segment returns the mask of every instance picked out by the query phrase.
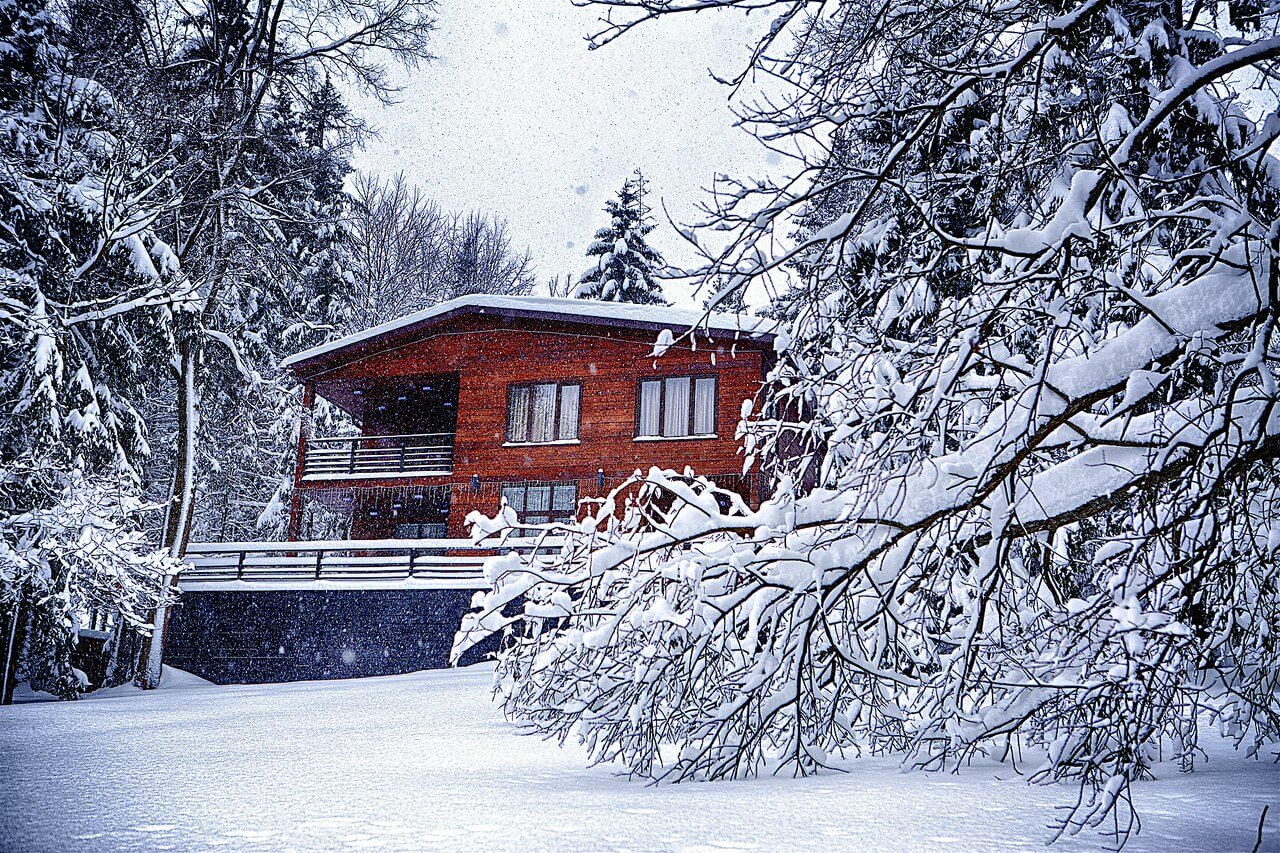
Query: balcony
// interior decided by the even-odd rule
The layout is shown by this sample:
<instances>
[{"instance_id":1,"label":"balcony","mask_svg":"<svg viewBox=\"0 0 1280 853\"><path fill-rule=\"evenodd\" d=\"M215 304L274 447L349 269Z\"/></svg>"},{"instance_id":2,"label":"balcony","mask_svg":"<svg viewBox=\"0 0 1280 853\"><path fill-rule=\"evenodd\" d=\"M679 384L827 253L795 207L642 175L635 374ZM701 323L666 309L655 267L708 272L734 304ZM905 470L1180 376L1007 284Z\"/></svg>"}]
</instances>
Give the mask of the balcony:
<instances>
[{"instance_id":1,"label":"balcony","mask_svg":"<svg viewBox=\"0 0 1280 853\"><path fill-rule=\"evenodd\" d=\"M412 434L312 438L308 443L303 466L303 479L308 481L389 477L433 476L451 474L453 469L454 433L422 433Z\"/></svg>"}]
</instances>

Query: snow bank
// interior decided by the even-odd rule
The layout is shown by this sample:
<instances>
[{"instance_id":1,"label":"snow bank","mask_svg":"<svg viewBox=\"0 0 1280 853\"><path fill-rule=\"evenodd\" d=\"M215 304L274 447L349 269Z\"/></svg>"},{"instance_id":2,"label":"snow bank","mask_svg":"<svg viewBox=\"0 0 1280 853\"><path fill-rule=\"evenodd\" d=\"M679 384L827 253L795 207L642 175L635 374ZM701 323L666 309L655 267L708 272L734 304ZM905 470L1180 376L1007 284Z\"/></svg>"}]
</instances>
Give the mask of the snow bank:
<instances>
[{"instance_id":1,"label":"snow bank","mask_svg":"<svg viewBox=\"0 0 1280 853\"><path fill-rule=\"evenodd\" d=\"M363 680L224 687L199 686L169 670L159 692L114 695L110 700L0 707L0 747L7 781L0 789L0 847L7 849L329 849L364 846L400 850L751 850L978 850L1042 849L1063 790L1025 784L1010 766L976 763L958 775L901 774L892 758L851 761L849 773L728 783L651 786L619 777L608 767L587 768L581 750L519 735L489 700L491 668L475 667ZM1260 810L1280 791L1280 769L1268 761L1246 761L1215 737L1204 737L1211 754L1191 776L1158 764L1155 779L1133 788L1145 820L1126 850L1252 849ZM1056 851L1102 850L1106 839L1085 834L1049 848ZM1280 850L1280 822L1269 818L1262 849Z\"/></svg>"}]
</instances>

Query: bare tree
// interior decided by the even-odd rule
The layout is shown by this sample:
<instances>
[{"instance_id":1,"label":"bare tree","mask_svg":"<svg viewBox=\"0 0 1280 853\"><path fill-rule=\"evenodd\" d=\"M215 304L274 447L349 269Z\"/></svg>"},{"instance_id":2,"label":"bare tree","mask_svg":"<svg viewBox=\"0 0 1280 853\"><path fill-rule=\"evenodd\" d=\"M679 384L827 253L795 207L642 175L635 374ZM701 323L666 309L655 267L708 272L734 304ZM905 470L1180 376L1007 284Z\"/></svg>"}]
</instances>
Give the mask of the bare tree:
<instances>
[{"instance_id":1,"label":"bare tree","mask_svg":"<svg viewBox=\"0 0 1280 853\"><path fill-rule=\"evenodd\" d=\"M357 176L352 186L353 208L348 224L348 265L357 280L349 309L348 328L364 328L446 298L445 264L450 236L450 219L415 186L411 186L402 173L386 181L368 173Z\"/></svg>"},{"instance_id":2,"label":"bare tree","mask_svg":"<svg viewBox=\"0 0 1280 853\"><path fill-rule=\"evenodd\" d=\"M492 218L482 213L474 212L455 216L452 221L445 270L452 297L476 293L523 294L531 290L536 281L531 256L527 248L522 254L513 248L505 220Z\"/></svg>"},{"instance_id":3,"label":"bare tree","mask_svg":"<svg viewBox=\"0 0 1280 853\"><path fill-rule=\"evenodd\" d=\"M447 214L399 174L386 180L370 175L360 175L353 184L354 209L348 225L349 267L356 279L346 324L349 329L363 328L457 296L473 293L519 294L528 292L536 282L530 252L513 249L506 222L483 213Z\"/></svg>"}]
</instances>

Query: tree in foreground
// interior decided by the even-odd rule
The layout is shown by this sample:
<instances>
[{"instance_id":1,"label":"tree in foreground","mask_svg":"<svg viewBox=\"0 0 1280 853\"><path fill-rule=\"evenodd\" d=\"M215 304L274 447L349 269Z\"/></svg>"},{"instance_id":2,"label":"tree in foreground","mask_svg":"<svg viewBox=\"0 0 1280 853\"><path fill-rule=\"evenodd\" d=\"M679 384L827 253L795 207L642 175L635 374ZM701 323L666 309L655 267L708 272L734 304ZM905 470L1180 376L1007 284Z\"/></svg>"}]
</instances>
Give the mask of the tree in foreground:
<instances>
[{"instance_id":1,"label":"tree in foreground","mask_svg":"<svg viewBox=\"0 0 1280 853\"><path fill-rule=\"evenodd\" d=\"M1128 793L1161 755L1194 765L1204 714L1251 753L1280 738L1280 577L1280 404L1277 398L1280 164L1267 153L1280 133L1280 117L1240 93L1271 84L1280 50L1276 11L1253 4L958 2L911 6L864 2L770 4L778 19L752 55L752 69L792 89L742 115L775 149L797 152L786 182L740 184L719 199L715 231L733 235L724 252L708 252L708 273L752 281L789 268L798 282L777 305L779 362L741 431L750 464L777 472L776 492L758 511L689 472L652 471L639 479L642 498L616 522L621 490L582 525L556 530L569 540L556 565L533 574L513 555L490 563L494 587L459 635L459 649L494 628L512 631L496 675L508 713L554 737L579 733L595 757L659 779L730 778L766 771L809 773L861 754L900 753L912 768L958 768L977 755L1014 762L1035 781L1077 780L1081 788L1057 830L1101 829L1123 838L1135 825ZM613 2L605 43L655 15L751 4ZM502 608L522 602L514 625Z\"/></svg>"},{"instance_id":2,"label":"tree in foreground","mask_svg":"<svg viewBox=\"0 0 1280 853\"><path fill-rule=\"evenodd\" d=\"M596 259L596 264L581 275L573 293L576 298L644 304L667 304L660 284L654 279L654 273L665 265L661 255L647 244L646 238L655 226L650 220L644 196L647 191L647 182L638 168L633 177L626 181L615 199L607 201L605 210L611 217L611 225L598 231L587 252L588 256Z\"/></svg>"},{"instance_id":3,"label":"tree in foreground","mask_svg":"<svg viewBox=\"0 0 1280 853\"><path fill-rule=\"evenodd\" d=\"M164 211L162 171L138 152L139 122L72 50L72 33L49 3L25 0L0 7L0 250L0 586L0 704L10 700L16 675L34 687L69 699L86 686L70 660L78 631L91 626L110 629L112 658L128 660L144 627L139 616L164 600L164 584L176 564L153 552L139 532L146 520L139 496L150 445L139 403L150 374L143 353L167 356L164 305L184 298L173 251L157 234L155 224Z\"/></svg>"}]
</instances>

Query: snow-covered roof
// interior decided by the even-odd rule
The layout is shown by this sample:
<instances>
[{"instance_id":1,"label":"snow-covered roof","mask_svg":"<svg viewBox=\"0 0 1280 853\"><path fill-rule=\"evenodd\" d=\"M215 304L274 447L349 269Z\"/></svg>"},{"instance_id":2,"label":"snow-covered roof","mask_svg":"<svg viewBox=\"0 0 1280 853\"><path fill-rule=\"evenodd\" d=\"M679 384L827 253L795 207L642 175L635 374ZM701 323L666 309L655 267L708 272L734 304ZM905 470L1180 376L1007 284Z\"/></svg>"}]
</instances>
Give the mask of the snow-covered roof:
<instances>
[{"instance_id":1,"label":"snow-covered roof","mask_svg":"<svg viewBox=\"0 0 1280 853\"><path fill-rule=\"evenodd\" d=\"M668 330L677 335L693 326L713 332L737 334L757 339L772 340L775 322L759 317L648 305L565 298L473 294L459 297L291 355L281 362L281 366L289 368L350 349L364 349L361 345L384 336L460 314L485 313L592 324L645 329L660 332Z\"/></svg>"}]
</instances>

